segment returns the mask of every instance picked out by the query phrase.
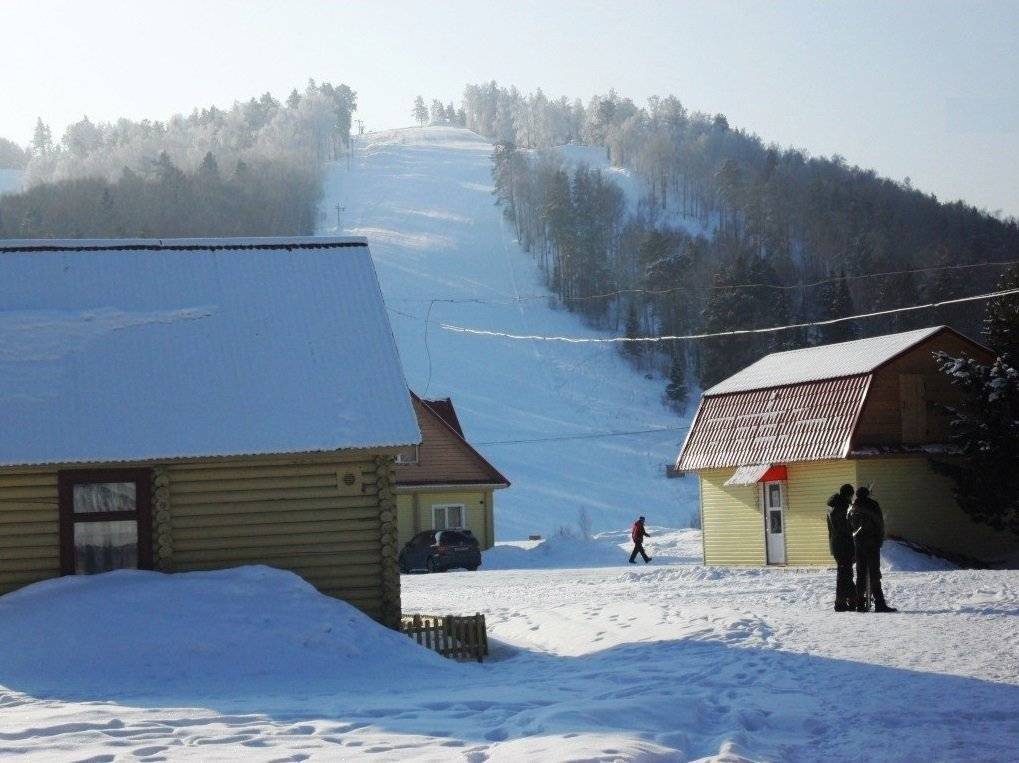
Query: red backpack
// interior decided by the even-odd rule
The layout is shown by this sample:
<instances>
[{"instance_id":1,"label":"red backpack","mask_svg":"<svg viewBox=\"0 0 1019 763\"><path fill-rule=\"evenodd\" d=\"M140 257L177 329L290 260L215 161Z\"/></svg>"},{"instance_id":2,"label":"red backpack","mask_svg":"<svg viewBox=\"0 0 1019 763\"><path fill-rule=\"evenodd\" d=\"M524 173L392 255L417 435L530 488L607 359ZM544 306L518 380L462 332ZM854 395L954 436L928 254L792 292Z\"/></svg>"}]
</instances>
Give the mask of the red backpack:
<instances>
[{"instance_id":1,"label":"red backpack","mask_svg":"<svg viewBox=\"0 0 1019 763\"><path fill-rule=\"evenodd\" d=\"M640 542L643 536L643 527L639 522L635 522L631 529L631 538L634 543Z\"/></svg>"}]
</instances>

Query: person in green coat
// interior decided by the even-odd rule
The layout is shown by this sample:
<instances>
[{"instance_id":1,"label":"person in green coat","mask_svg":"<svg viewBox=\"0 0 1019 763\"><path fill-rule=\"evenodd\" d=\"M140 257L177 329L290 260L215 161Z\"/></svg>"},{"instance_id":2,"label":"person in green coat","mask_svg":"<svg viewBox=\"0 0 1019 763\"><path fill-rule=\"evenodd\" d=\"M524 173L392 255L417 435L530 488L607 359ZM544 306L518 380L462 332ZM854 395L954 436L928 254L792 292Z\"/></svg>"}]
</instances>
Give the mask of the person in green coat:
<instances>
[{"instance_id":1,"label":"person in green coat","mask_svg":"<svg viewBox=\"0 0 1019 763\"><path fill-rule=\"evenodd\" d=\"M896 612L896 609L887 605L881 585L880 551L885 535L885 529L882 511L877 501L870 497L869 487L859 487L847 515L854 543L856 575L857 611L864 612L870 609L866 593L869 585L874 601L874 612Z\"/></svg>"}]
</instances>

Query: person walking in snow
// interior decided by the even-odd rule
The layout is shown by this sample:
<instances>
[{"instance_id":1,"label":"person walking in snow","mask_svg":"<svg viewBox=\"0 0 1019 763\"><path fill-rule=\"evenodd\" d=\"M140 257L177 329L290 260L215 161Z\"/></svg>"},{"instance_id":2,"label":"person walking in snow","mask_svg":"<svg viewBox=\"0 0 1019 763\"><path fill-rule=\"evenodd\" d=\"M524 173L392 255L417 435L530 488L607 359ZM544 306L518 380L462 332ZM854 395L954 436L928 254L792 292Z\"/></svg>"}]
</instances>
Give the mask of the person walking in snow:
<instances>
[{"instance_id":1,"label":"person walking in snow","mask_svg":"<svg viewBox=\"0 0 1019 763\"><path fill-rule=\"evenodd\" d=\"M827 523L830 552L836 562L837 569L836 578L836 590L834 608L836 612L848 611L854 608L856 603L853 575L853 565L855 554L853 539L847 515L854 492L853 486L845 483L837 493L833 494L827 502Z\"/></svg>"},{"instance_id":2,"label":"person walking in snow","mask_svg":"<svg viewBox=\"0 0 1019 763\"><path fill-rule=\"evenodd\" d=\"M640 516L635 522L631 529L631 538L634 544L634 547L629 559L629 563L634 564L638 553L641 555L644 560L645 564L651 561L651 557L648 556L643 547L643 539L650 536L645 527L645 516Z\"/></svg>"},{"instance_id":3,"label":"person walking in snow","mask_svg":"<svg viewBox=\"0 0 1019 763\"><path fill-rule=\"evenodd\" d=\"M874 612L894 612L898 610L886 604L881 584L880 551L885 532L883 516L880 506L870 495L869 488L860 486L856 491L856 495L847 515L849 524L853 537L856 571L856 610L862 612L868 611L869 607L867 596L868 584L875 603Z\"/></svg>"}]
</instances>

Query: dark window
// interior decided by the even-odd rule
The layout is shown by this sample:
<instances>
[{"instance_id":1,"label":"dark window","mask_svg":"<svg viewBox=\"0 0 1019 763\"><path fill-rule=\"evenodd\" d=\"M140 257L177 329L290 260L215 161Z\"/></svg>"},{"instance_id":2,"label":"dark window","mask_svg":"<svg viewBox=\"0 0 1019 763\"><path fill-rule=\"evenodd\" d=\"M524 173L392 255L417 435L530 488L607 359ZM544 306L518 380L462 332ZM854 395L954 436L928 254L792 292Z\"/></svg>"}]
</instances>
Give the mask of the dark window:
<instances>
[{"instance_id":1,"label":"dark window","mask_svg":"<svg viewBox=\"0 0 1019 763\"><path fill-rule=\"evenodd\" d=\"M773 534L782 534L782 511L769 511L770 531Z\"/></svg>"},{"instance_id":2,"label":"dark window","mask_svg":"<svg viewBox=\"0 0 1019 763\"><path fill-rule=\"evenodd\" d=\"M143 469L119 469L115 470L84 470L64 471L59 474L59 488L61 563L62 574L93 574L119 569L152 569L150 471Z\"/></svg>"}]
</instances>

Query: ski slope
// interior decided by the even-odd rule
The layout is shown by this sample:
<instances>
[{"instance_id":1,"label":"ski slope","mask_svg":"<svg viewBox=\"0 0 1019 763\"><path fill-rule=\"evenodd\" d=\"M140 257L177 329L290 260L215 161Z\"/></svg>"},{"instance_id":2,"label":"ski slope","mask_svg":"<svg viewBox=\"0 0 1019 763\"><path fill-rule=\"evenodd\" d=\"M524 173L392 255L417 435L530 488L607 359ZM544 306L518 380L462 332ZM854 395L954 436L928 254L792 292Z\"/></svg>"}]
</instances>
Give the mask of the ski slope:
<instances>
[{"instance_id":1,"label":"ski slope","mask_svg":"<svg viewBox=\"0 0 1019 763\"><path fill-rule=\"evenodd\" d=\"M452 397L468 437L514 484L496 497L496 526L499 539L517 538L575 524L580 508L587 508L596 531L626 526L640 513L656 524L684 527L696 512L696 487L692 478L666 480L665 465L675 459L687 421L662 405L663 379L648 379L625 361L613 345L564 345L467 336L442 330L442 323L521 333L603 336L566 310L554 309L534 261L517 244L492 196L491 144L468 129L429 126L368 134L358 138L350 168L339 162L329 166L319 233L365 235L369 240L410 387L425 397ZM668 428L674 431L603 437L602 433Z\"/></svg>"}]
</instances>

